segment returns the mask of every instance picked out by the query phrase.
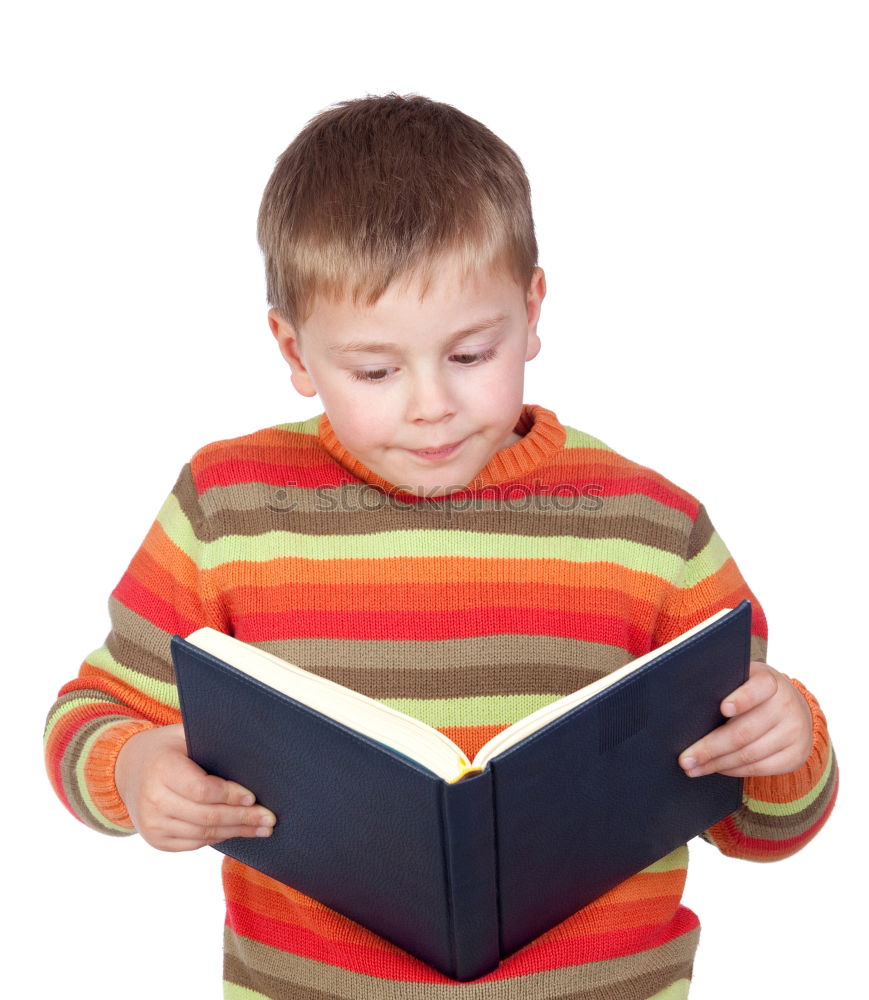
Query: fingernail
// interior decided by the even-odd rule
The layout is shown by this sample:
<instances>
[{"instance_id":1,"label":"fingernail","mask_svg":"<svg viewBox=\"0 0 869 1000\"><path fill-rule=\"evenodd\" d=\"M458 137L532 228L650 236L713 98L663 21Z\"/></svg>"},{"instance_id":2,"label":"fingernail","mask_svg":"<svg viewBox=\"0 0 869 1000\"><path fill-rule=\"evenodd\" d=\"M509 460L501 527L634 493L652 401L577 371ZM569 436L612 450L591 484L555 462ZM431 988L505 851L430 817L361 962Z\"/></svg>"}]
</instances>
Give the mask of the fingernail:
<instances>
[{"instance_id":1,"label":"fingernail","mask_svg":"<svg viewBox=\"0 0 869 1000\"><path fill-rule=\"evenodd\" d=\"M256 831L256 837L269 837L272 833L272 828L268 826L259 826Z\"/></svg>"},{"instance_id":2,"label":"fingernail","mask_svg":"<svg viewBox=\"0 0 869 1000\"><path fill-rule=\"evenodd\" d=\"M681 765L686 771L690 771L696 768L698 763L696 759L692 757L686 757L681 760Z\"/></svg>"},{"instance_id":3,"label":"fingernail","mask_svg":"<svg viewBox=\"0 0 869 1000\"><path fill-rule=\"evenodd\" d=\"M722 707L722 714L729 717L736 714L736 707L735 703L729 702L725 702Z\"/></svg>"},{"instance_id":4,"label":"fingernail","mask_svg":"<svg viewBox=\"0 0 869 1000\"><path fill-rule=\"evenodd\" d=\"M246 806L253 805L255 801L255 797L251 794L247 794L242 797L241 801L241 805Z\"/></svg>"}]
</instances>

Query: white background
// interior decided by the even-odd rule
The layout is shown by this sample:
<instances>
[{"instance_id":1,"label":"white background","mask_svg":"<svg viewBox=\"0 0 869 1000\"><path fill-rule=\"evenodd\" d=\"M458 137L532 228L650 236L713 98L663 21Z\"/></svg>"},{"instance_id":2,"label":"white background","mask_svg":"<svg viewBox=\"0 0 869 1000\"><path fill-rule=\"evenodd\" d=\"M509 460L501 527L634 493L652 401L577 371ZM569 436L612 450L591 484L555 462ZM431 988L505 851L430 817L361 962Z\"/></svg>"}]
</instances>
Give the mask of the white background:
<instances>
[{"instance_id":1,"label":"white background","mask_svg":"<svg viewBox=\"0 0 869 1000\"><path fill-rule=\"evenodd\" d=\"M844 770L839 806L823 835L792 860L771 867L728 861L698 842L686 897L704 922L692 998L850 996L864 978L865 881L865 749L858 727L866 697L865 356L867 328L867 27L864 4L854 2L439 3L85 3L30 3L3 17L0 59L4 100L2 169L3 381L6 663L4 853L5 981L21 959L29 995L77 998L218 997L222 906L215 851L176 856L92 833L70 818L51 794L40 760L40 728L55 693L107 631L106 600L184 462L201 443L316 413L316 402L295 396L268 329L254 217L274 160L309 117L336 100L389 91L420 93L458 105L515 147L529 171L548 295L541 326L544 349L529 367L527 396L701 496L772 622L769 660L816 690L826 709Z\"/></svg>"}]
</instances>

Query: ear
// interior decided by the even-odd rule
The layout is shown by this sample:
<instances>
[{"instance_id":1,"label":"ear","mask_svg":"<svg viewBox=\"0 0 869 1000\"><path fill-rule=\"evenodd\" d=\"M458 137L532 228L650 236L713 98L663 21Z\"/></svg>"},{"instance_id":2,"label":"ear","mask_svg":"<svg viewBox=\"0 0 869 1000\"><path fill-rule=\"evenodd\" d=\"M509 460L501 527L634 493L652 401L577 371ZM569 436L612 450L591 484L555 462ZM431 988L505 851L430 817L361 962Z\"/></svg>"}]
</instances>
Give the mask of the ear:
<instances>
[{"instance_id":1,"label":"ear","mask_svg":"<svg viewBox=\"0 0 869 1000\"><path fill-rule=\"evenodd\" d=\"M282 355L291 368L291 380L295 389L303 396L316 396L317 391L301 355L299 335L295 328L285 320L281 314L275 309L271 309L268 314L268 323L277 342Z\"/></svg>"},{"instance_id":2,"label":"ear","mask_svg":"<svg viewBox=\"0 0 869 1000\"><path fill-rule=\"evenodd\" d=\"M545 275L542 268L535 266L526 296L526 300L528 323L528 337L526 353L526 361L532 360L539 352L541 346L537 328L543 299L546 293L546 286Z\"/></svg>"}]
</instances>

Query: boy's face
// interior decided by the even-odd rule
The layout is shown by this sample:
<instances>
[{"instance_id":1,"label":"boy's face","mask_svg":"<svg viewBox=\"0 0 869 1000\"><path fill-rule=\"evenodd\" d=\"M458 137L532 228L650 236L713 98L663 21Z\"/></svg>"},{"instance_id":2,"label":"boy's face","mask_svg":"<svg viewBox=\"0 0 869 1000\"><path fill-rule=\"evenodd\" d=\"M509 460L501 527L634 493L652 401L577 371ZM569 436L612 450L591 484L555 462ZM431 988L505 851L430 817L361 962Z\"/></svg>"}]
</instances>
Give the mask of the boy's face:
<instances>
[{"instance_id":1,"label":"boy's face","mask_svg":"<svg viewBox=\"0 0 869 1000\"><path fill-rule=\"evenodd\" d=\"M269 314L270 325L291 368L294 387L305 396L319 394L335 434L346 449L379 476L411 493L428 496L441 495L471 482L497 451L519 440L514 431L523 403L524 364L538 353L537 323L546 285L542 270L537 268L527 293L508 274L493 270L463 279L455 262L447 261L436 272L423 298L418 281L392 285L373 307L319 299L298 333L273 309Z\"/></svg>"}]
</instances>

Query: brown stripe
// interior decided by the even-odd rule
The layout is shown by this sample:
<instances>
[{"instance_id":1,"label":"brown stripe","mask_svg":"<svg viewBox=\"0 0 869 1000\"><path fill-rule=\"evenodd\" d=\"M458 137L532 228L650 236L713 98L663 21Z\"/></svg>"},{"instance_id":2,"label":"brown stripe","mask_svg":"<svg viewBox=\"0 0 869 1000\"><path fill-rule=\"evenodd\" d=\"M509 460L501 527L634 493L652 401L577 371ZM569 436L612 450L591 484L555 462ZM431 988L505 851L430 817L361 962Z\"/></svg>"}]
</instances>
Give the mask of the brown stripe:
<instances>
[{"instance_id":1,"label":"brown stripe","mask_svg":"<svg viewBox=\"0 0 869 1000\"><path fill-rule=\"evenodd\" d=\"M444 692L455 698L517 693L570 693L619 667L632 658L626 651L597 643L543 636L537 637L519 635L436 641L402 641L313 639L276 641L257 644L283 659L376 699L444 697Z\"/></svg>"},{"instance_id":2,"label":"brown stripe","mask_svg":"<svg viewBox=\"0 0 869 1000\"><path fill-rule=\"evenodd\" d=\"M200 499L194 483L189 462L182 470L172 491L176 498L182 511L193 526L195 532L198 532L200 524L204 519L200 505Z\"/></svg>"},{"instance_id":3,"label":"brown stripe","mask_svg":"<svg viewBox=\"0 0 869 1000\"><path fill-rule=\"evenodd\" d=\"M732 817L735 825L746 836L777 842L801 835L817 821L826 809L834 790L837 772L834 760L828 779L815 801L802 811L786 816L773 816L752 812L749 807L742 808Z\"/></svg>"},{"instance_id":4,"label":"brown stripe","mask_svg":"<svg viewBox=\"0 0 869 1000\"><path fill-rule=\"evenodd\" d=\"M690 560L705 548L713 534L715 530L704 507L700 506L695 523L688 542L688 549L685 556L686 560Z\"/></svg>"},{"instance_id":5,"label":"brown stripe","mask_svg":"<svg viewBox=\"0 0 869 1000\"><path fill-rule=\"evenodd\" d=\"M171 667L170 646L171 636L128 608L115 598L111 598L109 604L113 628L106 641L107 648L116 661L146 677L167 683L174 683L174 674Z\"/></svg>"},{"instance_id":6,"label":"brown stripe","mask_svg":"<svg viewBox=\"0 0 869 1000\"><path fill-rule=\"evenodd\" d=\"M750 656L750 660L755 661L766 662L767 644L767 640L752 635L751 639Z\"/></svg>"},{"instance_id":7,"label":"brown stripe","mask_svg":"<svg viewBox=\"0 0 869 1000\"><path fill-rule=\"evenodd\" d=\"M208 516L203 518L192 484L179 483L175 493L198 538L206 542L228 534L249 536L277 530L312 535L361 535L389 531L465 528L477 532L502 534L507 526L510 534L526 537L618 538L680 554L684 552L686 529L691 520L685 514L645 497L517 496L497 502L477 497L463 499L408 503L365 485L321 490L275 488L258 482L211 490L203 501Z\"/></svg>"},{"instance_id":8,"label":"brown stripe","mask_svg":"<svg viewBox=\"0 0 869 1000\"><path fill-rule=\"evenodd\" d=\"M279 640L255 644L283 659L374 698L427 697L441 697L447 689L453 697L524 693L567 694L615 670L632 658L624 650L603 644L548 636L502 635L453 640L427 641L313 639ZM169 683L175 682L169 657L169 636L115 600L110 601L114 626L106 644L115 659L146 677ZM165 649L165 660L151 651L158 645Z\"/></svg>"},{"instance_id":9,"label":"brown stripe","mask_svg":"<svg viewBox=\"0 0 869 1000\"><path fill-rule=\"evenodd\" d=\"M71 692L60 697L51 708L50 715L53 715L61 708L72 702L81 702L90 703L97 702L121 705L124 703L121 700L113 696L97 690L89 690L85 689Z\"/></svg>"},{"instance_id":10,"label":"brown stripe","mask_svg":"<svg viewBox=\"0 0 869 1000\"><path fill-rule=\"evenodd\" d=\"M597 1000L605 995L608 1000L635 1000L652 997L679 979L690 979L698 932L693 931L661 946L624 958L556 969L530 975L472 983L448 983L430 984L379 979L274 949L260 943L237 937L226 928L224 974L227 981L259 992L272 1000L452 1000L530 1000L535 997L545 997L549 1000Z\"/></svg>"}]
</instances>

